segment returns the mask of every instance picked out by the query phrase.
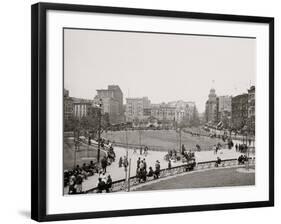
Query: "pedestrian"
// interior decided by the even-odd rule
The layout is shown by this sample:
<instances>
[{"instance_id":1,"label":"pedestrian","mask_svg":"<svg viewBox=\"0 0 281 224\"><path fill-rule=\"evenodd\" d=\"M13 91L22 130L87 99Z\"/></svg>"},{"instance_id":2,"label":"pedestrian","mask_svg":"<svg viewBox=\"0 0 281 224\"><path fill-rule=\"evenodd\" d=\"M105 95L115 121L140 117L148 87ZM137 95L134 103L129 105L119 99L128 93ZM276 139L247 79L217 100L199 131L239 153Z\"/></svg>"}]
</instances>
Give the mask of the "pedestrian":
<instances>
[{"instance_id":1,"label":"pedestrian","mask_svg":"<svg viewBox=\"0 0 281 224\"><path fill-rule=\"evenodd\" d=\"M141 163L140 156L137 161L137 168L141 167L140 166L140 161Z\"/></svg>"},{"instance_id":2,"label":"pedestrian","mask_svg":"<svg viewBox=\"0 0 281 224\"><path fill-rule=\"evenodd\" d=\"M98 178L98 182L97 187L98 188L97 193L102 193L103 191L104 189L105 191L105 182L101 179L103 178Z\"/></svg>"},{"instance_id":3,"label":"pedestrian","mask_svg":"<svg viewBox=\"0 0 281 224\"><path fill-rule=\"evenodd\" d=\"M144 170L144 164L143 160L141 160L139 166L140 171Z\"/></svg>"},{"instance_id":4,"label":"pedestrian","mask_svg":"<svg viewBox=\"0 0 281 224\"><path fill-rule=\"evenodd\" d=\"M144 169L146 172L147 168L147 164L145 158L143 160Z\"/></svg>"},{"instance_id":5,"label":"pedestrian","mask_svg":"<svg viewBox=\"0 0 281 224\"><path fill-rule=\"evenodd\" d=\"M142 150L143 150L141 146L140 148L140 155L142 155Z\"/></svg>"},{"instance_id":6,"label":"pedestrian","mask_svg":"<svg viewBox=\"0 0 281 224\"><path fill-rule=\"evenodd\" d=\"M213 145L212 149L214 153L215 155L216 153L216 145Z\"/></svg>"},{"instance_id":7,"label":"pedestrian","mask_svg":"<svg viewBox=\"0 0 281 224\"><path fill-rule=\"evenodd\" d=\"M103 179L101 180L104 181L106 184L107 179L106 174L104 171L100 171L99 178Z\"/></svg>"},{"instance_id":8,"label":"pedestrian","mask_svg":"<svg viewBox=\"0 0 281 224\"><path fill-rule=\"evenodd\" d=\"M109 193L109 192L112 187L112 180L110 175L108 175L105 188L107 193Z\"/></svg>"},{"instance_id":9,"label":"pedestrian","mask_svg":"<svg viewBox=\"0 0 281 224\"><path fill-rule=\"evenodd\" d=\"M157 160L155 164L155 170L154 175L155 179L158 179L160 174L160 162Z\"/></svg>"},{"instance_id":10,"label":"pedestrian","mask_svg":"<svg viewBox=\"0 0 281 224\"><path fill-rule=\"evenodd\" d=\"M148 147L146 145L144 151L146 157L148 154Z\"/></svg>"},{"instance_id":11,"label":"pedestrian","mask_svg":"<svg viewBox=\"0 0 281 224\"><path fill-rule=\"evenodd\" d=\"M168 169L171 169L171 160L169 158L168 163Z\"/></svg>"},{"instance_id":12,"label":"pedestrian","mask_svg":"<svg viewBox=\"0 0 281 224\"><path fill-rule=\"evenodd\" d=\"M123 162L122 157L120 157L119 162L119 168L122 167Z\"/></svg>"},{"instance_id":13,"label":"pedestrian","mask_svg":"<svg viewBox=\"0 0 281 224\"><path fill-rule=\"evenodd\" d=\"M106 156L105 155L101 161L101 165L104 172L106 172L106 168L108 164Z\"/></svg>"},{"instance_id":14,"label":"pedestrian","mask_svg":"<svg viewBox=\"0 0 281 224\"><path fill-rule=\"evenodd\" d=\"M154 172L151 166L149 167L149 171L147 175L148 177L152 177L154 174Z\"/></svg>"},{"instance_id":15,"label":"pedestrian","mask_svg":"<svg viewBox=\"0 0 281 224\"><path fill-rule=\"evenodd\" d=\"M79 174L76 179L76 192L78 193L82 193L82 186L83 178L81 174Z\"/></svg>"},{"instance_id":16,"label":"pedestrian","mask_svg":"<svg viewBox=\"0 0 281 224\"><path fill-rule=\"evenodd\" d=\"M70 178L69 187L69 192L67 193L72 194L76 194L76 178L73 174Z\"/></svg>"},{"instance_id":17,"label":"pedestrian","mask_svg":"<svg viewBox=\"0 0 281 224\"><path fill-rule=\"evenodd\" d=\"M124 156L123 163L125 170L127 169L128 164L128 160L126 156Z\"/></svg>"},{"instance_id":18,"label":"pedestrian","mask_svg":"<svg viewBox=\"0 0 281 224\"><path fill-rule=\"evenodd\" d=\"M217 157L217 160L215 164L215 167L218 167L221 163L221 158L219 157Z\"/></svg>"},{"instance_id":19,"label":"pedestrian","mask_svg":"<svg viewBox=\"0 0 281 224\"><path fill-rule=\"evenodd\" d=\"M186 150L184 144L182 144L181 153L183 156L185 151Z\"/></svg>"}]
</instances>

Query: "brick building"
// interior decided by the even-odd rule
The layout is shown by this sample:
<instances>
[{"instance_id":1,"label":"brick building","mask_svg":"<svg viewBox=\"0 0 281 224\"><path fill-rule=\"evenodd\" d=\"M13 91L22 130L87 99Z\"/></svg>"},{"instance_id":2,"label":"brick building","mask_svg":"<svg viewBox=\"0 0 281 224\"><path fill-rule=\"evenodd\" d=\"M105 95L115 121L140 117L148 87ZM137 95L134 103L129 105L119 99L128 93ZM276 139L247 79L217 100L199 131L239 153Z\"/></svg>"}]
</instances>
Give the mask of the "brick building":
<instances>
[{"instance_id":1,"label":"brick building","mask_svg":"<svg viewBox=\"0 0 281 224\"><path fill-rule=\"evenodd\" d=\"M233 128L237 130L240 130L244 128L247 123L248 117L248 94L240 94L242 95L238 95L232 98L232 104L231 102L232 108L231 118L232 128Z\"/></svg>"}]
</instances>

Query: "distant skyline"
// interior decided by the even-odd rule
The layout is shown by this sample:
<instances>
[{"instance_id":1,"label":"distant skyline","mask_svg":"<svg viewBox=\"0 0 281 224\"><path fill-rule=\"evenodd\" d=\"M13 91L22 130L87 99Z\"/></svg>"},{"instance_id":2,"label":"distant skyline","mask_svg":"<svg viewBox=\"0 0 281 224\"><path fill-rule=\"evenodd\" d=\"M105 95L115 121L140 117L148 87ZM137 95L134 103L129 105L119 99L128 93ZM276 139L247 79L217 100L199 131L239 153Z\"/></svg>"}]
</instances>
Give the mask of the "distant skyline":
<instances>
[{"instance_id":1,"label":"distant skyline","mask_svg":"<svg viewBox=\"0 0 281 224\"><path fill-rule=\"evenodd\" d=\"M124 100L129 97L148 97L152 103L159 103L179 100L194 101L200 113L204 112L210 89L215 88L217 96L228 95L233 96L247 92L251 85L255 85L256 75L256 39L201 36L139 33L131 32L122 32L87 30L79 30L65 29L64 38L64 87L70 91L70 96L82 98L93 99L97 89L106 89L108 85L118 85L123 92Z\"/></svg>"}]
</instances>

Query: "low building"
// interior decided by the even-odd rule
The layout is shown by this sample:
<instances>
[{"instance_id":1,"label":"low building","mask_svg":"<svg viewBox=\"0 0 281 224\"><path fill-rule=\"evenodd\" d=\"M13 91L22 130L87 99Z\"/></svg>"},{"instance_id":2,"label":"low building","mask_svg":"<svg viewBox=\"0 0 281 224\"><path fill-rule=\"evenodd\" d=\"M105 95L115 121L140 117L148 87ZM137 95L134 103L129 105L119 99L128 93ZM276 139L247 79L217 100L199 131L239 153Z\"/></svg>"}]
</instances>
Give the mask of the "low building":
<instances>
[{"instance_id":1,"label":"low building","mask_svg":"<svg viewBox=\"0 0 281 224\"><path fill-rule=\"evenodd\" d=\"M162 103L163 104L153 105L151 108L151 115L160 121L175 121L176 107L170 106L168 104Z\"/></svg>"},{"instance_id":2,"label":"low building","mask_svg":"<svg viewBox=\"0 0 281 224\"><path fill-rule=\"evenodd\" d=\"M92 108L93 102L92 100L88 100L79 98L73 98L73 112L74 116L79 118L80 120L83 116L84 117L89 115L89 113L91 106Z\"/></svg>"},{"instance_id":3,"label":"low building","mask_svg":"<svg viewBox=\"0 0 281 224\"><path fill-rule=\"evenodd\" d=\"M150 99L149 101L148 97L143 97L141 98L127 98L126 101L126 107L125 114L127 123L128 122L130 122L138 120L140 121L151 116L150 105Z\"/></svg>"},{"instance_id":4,"label":"low building","mask_svg":"<svg viewBox=\"0 0 281 224\"><path fill-rule=\"evenodd\" d=\"M183 119L191 120L191 119L193 115L195 106L195 102L188 102L180 100L178 101L173 101L168 103L169 106L174 107L175 107L175 120L178 124L179 123L183 121Z\"/></svg>"}]
</instances>

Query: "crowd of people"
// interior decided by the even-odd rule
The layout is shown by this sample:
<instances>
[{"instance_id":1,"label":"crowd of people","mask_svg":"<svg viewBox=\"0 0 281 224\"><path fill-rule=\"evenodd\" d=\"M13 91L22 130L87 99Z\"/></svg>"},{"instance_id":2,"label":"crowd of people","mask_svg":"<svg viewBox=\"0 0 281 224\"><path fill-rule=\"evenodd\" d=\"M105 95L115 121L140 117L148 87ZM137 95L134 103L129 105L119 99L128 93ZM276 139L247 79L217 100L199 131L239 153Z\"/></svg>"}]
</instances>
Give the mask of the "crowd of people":
<instances>
[{"instance_id":1,"label":"crowd of people","mask_svg":"<svg viewBox=\"0 0 281 224\"><path fill-rule=\"evenodd\" d=\"M248 147L246 144L235 144L235 148L237 152L244 153L247 151Z\"/></svg>"},{"instance_id":2,"label":"crowd of people","mask_svg":"<svg viewBox=\"0 0 281 224\"><path fill-rule=\"evenodd\" d=\"M154 169L150 166L147 170L147 164L145 158L141 159L140 156L137 161L137 165L136 176L138 178L138 182L141 183L146 181L147 179L147 177L153 177L154 179L158 179L160 175L160 162L157 160L156 159L155 165L155 169L153 170Z\"/></svg>"},{"instance_id":3,"label":"crowd of people","mask_svg":"<svg viewBox=\"0 0 281 224\"><path fill-rule=\"evenodd\" d=\"M168 154L165 156L165 160L170 161L171 161L175 162L181 160L181 157L177 151L178 150L172 149L170 150L168 150Z\"/></svg>"},{"instance_id":4,"label":"crowd of people","mask_svg":"<svg viewBox=\"0 0 281 224\"><path fill-rule=\"evenodd\" d=\"M246 164L244 163L248 161L248 157L247 156L242 154L242 156L241 154L238 158L238 165L241 165Z\"/></svg>"},{"instance_id":5,"label":"crowd of people","mask_svg":"<svg viewBox=\"0 0 281 224\"><path fill-rule=\"evenodd\" d=\"M148 154L148 148L146 145L143 149L142 145L140 148L140 155L142 155L147 156Z\"/></svg>"},{"instance_id":6,"label":"crowd of people","mask_svg":"<svg viewBox=\"0 0 281 224\"><path fill-rule=\"evenodd\" d=\"M109 193L111 191L112 185L112 179L110 175L111 174L106 174L106 171L100 171L99 174L99 176L97 184L97 193L101 193L105 191L107 193Z\"/></svg>"},{"instance_id":7,"label":"crowd of people","mask_svg":"<svg viewBox=\"0 0 281 224\"><path fill-rule=\"evenodd\" d=\"M89 164L85 163L81 166L78 163L74 169L66 170L64 172L64 187L69 186L68 194L76 194L83 193L82 185L83 181L87 179L90 176L97 174L99 175L99 179L101 178L100 182L98 183L100 190L104 185L104 190L107 190L106 191L110 189L110 183L112 183L112 181L110 175L107 175L106 179L108 180L104 181L105 180L104 176L106 175L106 169L111 163L115 161L115 157L116 157L112 144L104 139L101 138L100 140L97 140L99 143L102 149L106 151L106 155L101 159L100 164L92 162L91 160ZM88 144L91 145L91 140L89 137L89 141Z\"/></svg>"},{"instance_id":8,"label":"crowd of people","mask_svg":"<svg viewBox=\"0 0 281 224\"><path fill-rule=\"evenodd\" d=\"M88 178L88 177L93 175L96 173L98 173L99 169L98 165L92 161L91 160L89 164L84 163L81 167L78 164L74 169L70 170L65 170L64 173L64 184L65 188L68 184L69 186L69 194L73 194L82 193L82 184L83 180Z\"/></svg>"}]
</instances>

